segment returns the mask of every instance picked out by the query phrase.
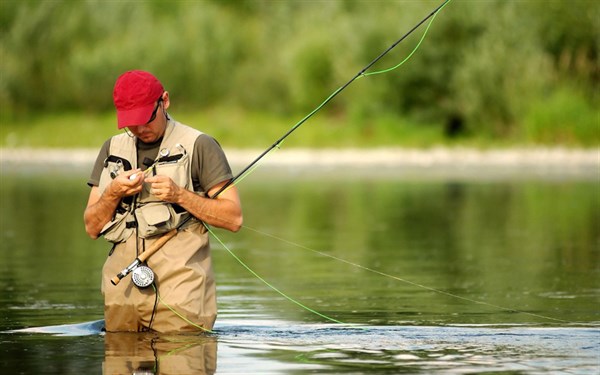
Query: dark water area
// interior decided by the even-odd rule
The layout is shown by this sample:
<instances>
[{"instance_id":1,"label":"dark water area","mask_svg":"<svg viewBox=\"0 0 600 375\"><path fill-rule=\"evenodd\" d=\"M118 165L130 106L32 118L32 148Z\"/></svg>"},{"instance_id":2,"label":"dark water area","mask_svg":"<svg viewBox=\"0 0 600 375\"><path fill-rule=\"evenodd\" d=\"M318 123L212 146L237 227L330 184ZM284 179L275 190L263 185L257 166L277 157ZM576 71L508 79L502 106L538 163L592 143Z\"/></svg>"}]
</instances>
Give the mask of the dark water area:
<instances>
[{"instance_id":1,"label":"dark water area","mask_svg":"<svg viewBox=\"0 0 600 375\"><path fill-rule=\"evenodd\" d=\"M455 177L387 171L380 173L357 171L260 170L239 183L245 215L245 227L237 234L216 229L212 241L219 297L219 316L213 333L192 335L102 333L103 303L99 289L101 268L110 246L101 239L93 242L84 233L82 217L88 194L85 168L3 168L0 183L0 291L0 374L49 374L90 373L106 374L145 373L165 374L238 373L284 374L295 373L478 373L534 374L545 373L591 374L600 372L600 199L598 176L587 178L519 174L483 179L476 172Z\"/></svg>"}]
</instances>

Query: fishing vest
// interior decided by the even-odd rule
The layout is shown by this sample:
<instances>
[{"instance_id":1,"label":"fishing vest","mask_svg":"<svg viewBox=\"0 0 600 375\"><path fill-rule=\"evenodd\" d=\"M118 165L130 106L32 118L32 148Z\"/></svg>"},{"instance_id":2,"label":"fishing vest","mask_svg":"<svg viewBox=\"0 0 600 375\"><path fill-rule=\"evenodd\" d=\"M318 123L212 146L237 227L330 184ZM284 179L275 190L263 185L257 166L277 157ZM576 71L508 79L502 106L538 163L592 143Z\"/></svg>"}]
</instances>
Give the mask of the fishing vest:
<instances>
[{"instance_id":1,"label":"fishing vest","mask_svg":"<svg viewBox=\"0 0 600 375\"><path fill-rule=\"evenodd\" d=\"M144 183L141 192L134 196L123 198L119 204L111 221L106 224L100 233L108 241L118 243L125 241L136 231L139 237L146 238L167 232L176 227L191 214L179 206L162 201L150 193L150 183ZM165 175L169 177L180 187L193 191L193 186L191 172L191 159L194 149L195 141L202 132L170 119L167 124L163 138L160 145L157 157L145 172L147 177L154 175ZM109 149L109 155L104 162L104 167L101 174L98 188L101 194L111 181L123 172L130 170L138 165L136 139L126 134L122 134L111 137Z\"/></svg>"}]
</instances>

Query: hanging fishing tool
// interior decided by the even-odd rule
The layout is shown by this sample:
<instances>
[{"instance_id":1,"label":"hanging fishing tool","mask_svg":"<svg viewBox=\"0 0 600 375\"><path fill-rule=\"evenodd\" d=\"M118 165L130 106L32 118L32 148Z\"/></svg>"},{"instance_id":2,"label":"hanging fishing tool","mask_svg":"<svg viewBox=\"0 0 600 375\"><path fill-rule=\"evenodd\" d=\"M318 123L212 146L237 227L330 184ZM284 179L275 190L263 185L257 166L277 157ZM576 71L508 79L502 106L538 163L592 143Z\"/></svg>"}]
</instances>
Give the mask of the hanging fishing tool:
<instances>
[{"instance_id":1,"label":"hanging fishing tool","mask_svg":"<svg viewBox=\"0 0 600 375\"><path fill-rule=\"evenodd\" d=\"M297 129L358 78L367 76L373 74L384 73L397 68L410 58L419 46L425 35L427 30L411 54L399 64L389 69L377 72L365 73L368 70L430 18L433 19L442 8L448 4L451 0L446 0L436 8L405 34L362 69L346 83L336 90L328 97L315 109L297 123L282 136L278 139L240 172L220 188L214 195L209 197L211 200L215 198L242 177L246 175L259 161L275 148L278 148L281 143ZM141 288L151 285L154 280L154 273L144 262L167 242L176 235L177 231L193 216L190 215L176 228L165 234L154 242L151 247L138 256L134 261L117 275L110 280L113 285L117 285L123 278L133 271L132 278L134 283Z\"/></svg>"}]
</instances>

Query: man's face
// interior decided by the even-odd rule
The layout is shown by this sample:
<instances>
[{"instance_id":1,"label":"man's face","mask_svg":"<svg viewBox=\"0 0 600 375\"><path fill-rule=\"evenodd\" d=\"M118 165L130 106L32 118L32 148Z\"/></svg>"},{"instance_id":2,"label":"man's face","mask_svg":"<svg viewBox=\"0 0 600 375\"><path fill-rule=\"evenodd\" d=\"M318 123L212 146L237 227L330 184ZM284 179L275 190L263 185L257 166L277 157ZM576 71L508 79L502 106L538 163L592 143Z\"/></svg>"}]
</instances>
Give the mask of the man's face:
<instances>
[{"instance_id":1,"label":"man's face","mask_svg":"<svg viewBox=\"0 0 600 375\"><path fill-rule=\"evenodd\" d=\"M164 111L164 103L162 100L157 103L156 109L153 113L151 119L146 124L128 127L128 130L143 143L151 143L155 142L161 138L165 131L167 123L166 117Z\"/></svg>"}]
</instances>

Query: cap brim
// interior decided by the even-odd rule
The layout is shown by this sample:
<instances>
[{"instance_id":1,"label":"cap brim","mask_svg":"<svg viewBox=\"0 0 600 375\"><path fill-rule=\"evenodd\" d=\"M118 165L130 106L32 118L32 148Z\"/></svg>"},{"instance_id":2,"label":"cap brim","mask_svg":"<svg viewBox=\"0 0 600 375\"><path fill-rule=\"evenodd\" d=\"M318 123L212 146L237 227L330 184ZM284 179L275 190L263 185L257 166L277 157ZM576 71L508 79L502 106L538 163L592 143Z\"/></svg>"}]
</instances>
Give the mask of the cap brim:
<instances>
[{"instance_id":1,"label":"cap brim","mask_svg":"<svg viewBox=\"0 0 600 375\"><path fill-rule=\"evenodd\" d=\"M147 106L139 107L134 109L128 110L117 110L117 116L118 128L121 129L126 127L137 126L146 124L152 115L155 105L154 103Z\"/></svg>"}]
</instances>

